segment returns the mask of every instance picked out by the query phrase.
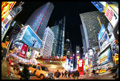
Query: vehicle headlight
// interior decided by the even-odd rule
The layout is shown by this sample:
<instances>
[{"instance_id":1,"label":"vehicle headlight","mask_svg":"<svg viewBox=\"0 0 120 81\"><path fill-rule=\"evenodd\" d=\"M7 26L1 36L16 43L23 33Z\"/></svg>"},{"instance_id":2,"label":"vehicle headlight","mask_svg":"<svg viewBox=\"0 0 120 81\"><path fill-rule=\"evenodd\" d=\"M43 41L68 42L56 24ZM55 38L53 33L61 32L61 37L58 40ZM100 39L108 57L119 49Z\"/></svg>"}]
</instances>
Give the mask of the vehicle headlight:
<instances>
[{"instance_id":1,"label":"vehicle headlight","mask_svg":"<svg viewBox=\"0 0 120 81\"><path fill-rule=\"evenodd\" d=\"M48 75L49 74L46 74L46 78Z\"/></svg>"},{"instance_id":2,"label":"vehicle headlight","mask_svg":"<svg viewBox=\"0 0 120 81\"><path fill-rule=\"evenodd\" d=\"M11 63L11 65L14 65L14 63Z\"/></svg>"},{"instance_id":3,"label":"vehicle headlight","mask_svg":"<svg viewBox=\"0 0 120 81\"><path fill-rule=\"evenodd\" d=\"M28 71L31 73L31 70Z\"/></svg>"},{"instance_id":4,"label":"vehicle headlight","mask_svg":"<svg viewBox=\"0 0 120 81\"><path fill-rule=\"evenodd\" d=\"M20 71L24 70L22 69L24 68L20 68Z\"/></svg>"}]
</instances>

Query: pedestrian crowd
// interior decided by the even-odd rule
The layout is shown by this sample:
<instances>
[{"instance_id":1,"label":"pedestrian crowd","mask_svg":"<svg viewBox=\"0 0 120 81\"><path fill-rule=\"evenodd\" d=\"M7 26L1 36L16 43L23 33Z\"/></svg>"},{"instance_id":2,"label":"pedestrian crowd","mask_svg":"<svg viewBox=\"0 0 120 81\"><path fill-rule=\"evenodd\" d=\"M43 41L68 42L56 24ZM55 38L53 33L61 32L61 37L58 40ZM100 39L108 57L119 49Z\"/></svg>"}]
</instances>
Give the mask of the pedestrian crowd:
<instances>
[{"instance_id":1,"label":"pedestrian crowd","mask_svg":"<svg viewBox=\"0 0 120 81\"><path fill-rule=\"evenodd\" d=\"M74 71L69 71L71 70L67 71L66 70L60 73L58 69L54 74L55 79L59 79L60 76L62 76L62 78L70 78L68 79L72 78L76 79L74 78L79 79L80 79L79 71L78 70Z\"/></svg>"}]
</instances>

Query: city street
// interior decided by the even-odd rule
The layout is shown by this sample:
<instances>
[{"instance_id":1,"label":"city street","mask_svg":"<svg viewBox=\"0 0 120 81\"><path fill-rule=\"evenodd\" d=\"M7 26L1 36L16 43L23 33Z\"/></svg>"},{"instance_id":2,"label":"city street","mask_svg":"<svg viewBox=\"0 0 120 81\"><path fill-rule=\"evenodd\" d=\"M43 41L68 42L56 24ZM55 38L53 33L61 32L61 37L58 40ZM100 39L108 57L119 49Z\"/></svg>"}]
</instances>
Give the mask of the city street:
<instances>
[{"instance_id":1,"label":"city street","mask_svg":"<svg viewBox=\"0 0 120 81\"><path fill-rule=\"evenodd\" d=\"M4 80L14 79L15 80L20 80L21 75L20 77L20 75L16 75L14 71L13 72L13 67L9 67L11 68L10 71L12 74L9 78L8 76L8 72L7 61L3 60L2 63L2 75L1 79ZM78 79L83 80L81 79L86 80L96 79L103 80L115 80L115 79L111 77L113 77L113 73L107 72L106 73L100 74L97 76L97 75L93 77L91 76L87 78L86 79L85 75L81 75ZM62 75L58 78L61 80L77 80L77 78L68 78L62 77ZM41 79L35 76L30 76L30 80L39 80ZM55 78L55 80L56 80L56 79Z\"/></svg>"}]
</instances>

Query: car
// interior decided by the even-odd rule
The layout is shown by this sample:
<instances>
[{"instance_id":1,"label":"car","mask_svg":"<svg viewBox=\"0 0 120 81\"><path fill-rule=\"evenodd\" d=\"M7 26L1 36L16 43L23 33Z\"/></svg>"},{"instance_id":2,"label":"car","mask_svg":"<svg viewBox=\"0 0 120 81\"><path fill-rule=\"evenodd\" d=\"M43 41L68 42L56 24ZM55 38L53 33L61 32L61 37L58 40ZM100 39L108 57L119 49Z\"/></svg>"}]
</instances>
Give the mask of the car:
<instances>
[{"instance_id":1,"label":"car","mask_svg":"<svg viewBox=\"0 0 120 81\"><path fill-rule=\"evenodd\" d=\"M35 74L36 69L36 65L29 64L29 68L28 68L31 74Z\"/></svg>"},{"instance_id":2,"label":"car","mask_svg":"<svg viewBox=\"0 0 120 81\"><path fill-rule=\"evenodd\" d=\"M38 77L42 80L43 79L53 79L53 73L49 71L47 67L42 65L34 65L31 67L29 67L29 71L30 69L31 73L35 73L33 74Z\"/></svg>"}]
</instances>

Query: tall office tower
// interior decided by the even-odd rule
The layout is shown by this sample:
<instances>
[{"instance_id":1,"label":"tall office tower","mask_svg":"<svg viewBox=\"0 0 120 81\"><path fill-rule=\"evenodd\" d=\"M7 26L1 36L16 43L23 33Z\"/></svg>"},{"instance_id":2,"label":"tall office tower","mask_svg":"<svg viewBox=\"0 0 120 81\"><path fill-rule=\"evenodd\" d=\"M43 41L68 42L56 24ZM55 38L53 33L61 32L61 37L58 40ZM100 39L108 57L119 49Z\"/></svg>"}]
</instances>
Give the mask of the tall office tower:
<instances>
[{"instance_id":1,"label":"tall office tower","mask_svg":"<svg viewBox=\"0 0 120 81\"><path fill-rule=\"evenodd\" d=\"M44 5L40 7L32 13L32 14L25 24L26 25L30 25L31 27L34 31L35 32L36 32L38 36L42 39L43 37L44 32L49 20L54 7L53 3L47 2L49 3L47 3Z\"/></svg>"},{"instance_id":2,"label":"tall office tower","mask_svg":"<svg viewBox=\"0 0 120 81\"><path fill-rule=\"evenodd\" d=\"M53 56L57 55L57 51L58 45L57 46L58 42L59 30L59 26L57 25L53 26L52 25L51 29L54 33L54 40L52 52L52 56Z\"/></svg>"},{"instance_id":3,"label":"tall office tower","mask_svg":"<svg viewBox=\"0 0 120 81\"><path fill-rule=\"evenodd\" d=\"M54 38L54 34L52 30L51 30L48 26L45 30L43 37L43 43L41 49L41 54L43 57L46 56L44 57L49 56L47 57L51 56L52 49Z\"/></svg>"},{"instance_id":4,"label":"tall office tower","mask_svg":"<svg viewBox=\"0 0 120 81\"><path fill-rule=\"evenodd\" d=\"M55 33L58 33L58 38L55 38L57 40L56 53L55 53L55 56L62 57L64 53L64 38L65 38L65 17L59 21L58 21L55 23L55 26L58 26L57 28L58 28L58 30L57 29L53 31L55 35ZM55 28L52 28L52 30ZM59 28L58 27L59 27ZM55 42L54 42L55 43ZM54 54L53 54L54 55Z\"/></svg>"},{"instance_id":5,"label":"tall office tower","mask_svg":"<svg viewBox=\"0 0 120 81\"><path fill-rule=\"evenodd\" d=\"M83 46L86 46L84 48L86 52L88 49L89 48L93 48L91 47L98 48L99 44L98 43L97 37L101 27L100 28L100 24L97 18L98 16L101 22L105 27L106 29L107 27L108 21L106 17L105 17L103 13L101 13L98 11L91 11L93 12L88 12L80 14L80 17L82 22L82 26L79 28L83 29L81 30L84 34L83 35L85 36L81 36L86 38L84 38L85 42L84 40L83 43L84 41ZM87 45L84 45L85 44Z\"/></svg>"},{"instance_id":6,"label":"tall office tower","mask_svg":"<svg viewBox=\"0 0 120 81\"><path fill-rule=\"evenodd\" d=\"M72 56L72 47L71 49L72 45L71 47L71 41L68 39L66 39L64 46L64 56L68 56L67 57L70 61L70 56Z\"/></svg>"}]
</instances>

